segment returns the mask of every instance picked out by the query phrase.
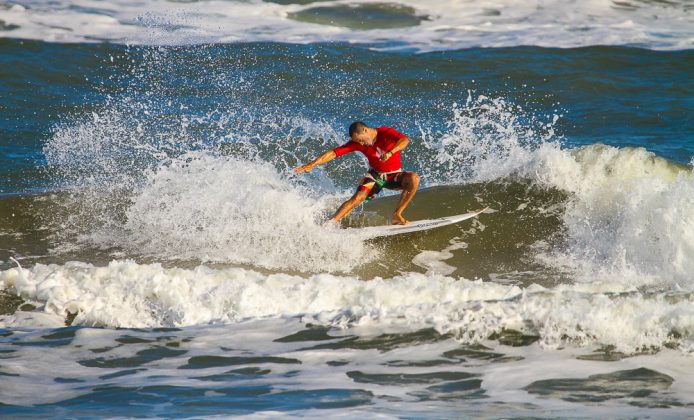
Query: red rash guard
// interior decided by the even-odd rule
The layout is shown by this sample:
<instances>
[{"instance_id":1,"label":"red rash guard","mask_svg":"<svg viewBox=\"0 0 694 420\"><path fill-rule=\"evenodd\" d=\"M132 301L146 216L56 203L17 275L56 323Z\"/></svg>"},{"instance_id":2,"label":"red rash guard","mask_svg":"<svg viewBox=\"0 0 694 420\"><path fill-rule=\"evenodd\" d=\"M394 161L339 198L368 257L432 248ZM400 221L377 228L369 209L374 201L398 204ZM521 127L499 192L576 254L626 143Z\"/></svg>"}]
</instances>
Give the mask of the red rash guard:
<instances>
[{"instance_id":1,"label":"red rash guard","mask_svg":"<svg viewBox=\"0 0 694 420\"><path fill-rule=\"evenodd\" d=\"M392 128L384 126L376 128L378 133L374 144L370 146L365 146L351 140L343 145L333 149L337 157L349 153L356 151L360 151L367 157L370 167L379 172L391 172L401 170L401 151L395 153L385 162L380 162L380 156L391 150L399 139L406 137L406 136Z\"/></svg>"}]
</instances>

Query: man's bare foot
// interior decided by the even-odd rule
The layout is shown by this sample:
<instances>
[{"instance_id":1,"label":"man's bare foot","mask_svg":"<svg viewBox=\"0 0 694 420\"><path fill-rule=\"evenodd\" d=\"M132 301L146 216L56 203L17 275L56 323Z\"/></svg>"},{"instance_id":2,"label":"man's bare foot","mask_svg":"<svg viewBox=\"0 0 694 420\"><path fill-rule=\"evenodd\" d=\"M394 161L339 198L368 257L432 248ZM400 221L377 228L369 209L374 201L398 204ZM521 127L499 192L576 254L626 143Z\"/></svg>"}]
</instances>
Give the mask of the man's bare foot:
<instances>
[{"instance_id":1,"label":"man's bare foot","mask_svg":"<svg viewBox=\"0 0 694 420\"><path fill-rule=\"evenodd\" d=\"M392 219L391 222L392 225L406 225L410 223L410 222L403 217L402 216L402 215L395 214Z\"/></svg>"}]
</instances>

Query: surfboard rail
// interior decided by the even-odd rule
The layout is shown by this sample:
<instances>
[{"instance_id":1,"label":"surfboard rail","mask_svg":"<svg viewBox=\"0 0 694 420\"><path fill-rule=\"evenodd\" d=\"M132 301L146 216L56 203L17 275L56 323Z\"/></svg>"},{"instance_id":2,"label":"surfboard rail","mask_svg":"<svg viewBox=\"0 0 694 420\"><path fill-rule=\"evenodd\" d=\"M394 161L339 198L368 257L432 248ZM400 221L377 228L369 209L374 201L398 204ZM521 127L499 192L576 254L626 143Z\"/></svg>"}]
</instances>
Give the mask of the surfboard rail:
<instances>
[{"instance_id":1,"label":"surfboard rail","mask_svg":"<svg viewBox=\"0 0 694 420\"><path fill-rule=\"evenodd\" d=\"M394 225L374 226L358 228L351 228L343 229L348 233L357 234L366 238L372 238L397 235L428 230L453 224L475 217L489 209L489 207L484 208L457 215L440 217L435 219L426 219L412 222L407 225Z\"/></svg>"}]
</instances>

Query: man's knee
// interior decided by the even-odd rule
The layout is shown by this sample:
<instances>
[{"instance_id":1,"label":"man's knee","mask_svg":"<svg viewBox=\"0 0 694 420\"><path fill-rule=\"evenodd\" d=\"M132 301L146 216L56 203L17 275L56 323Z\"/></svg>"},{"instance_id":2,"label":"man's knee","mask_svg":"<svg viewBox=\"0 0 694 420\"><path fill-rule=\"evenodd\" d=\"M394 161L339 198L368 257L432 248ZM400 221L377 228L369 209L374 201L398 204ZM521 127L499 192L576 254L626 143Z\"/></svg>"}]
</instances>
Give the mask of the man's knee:
<instances>
[{"instance_id":1,"label":"man's knee","mask_svg":"<svg viewBox=\"0 0 694 420\"><path fill-rule=\"evenodd\" d=\"M417 188L419 186L420 180L420 176L416 173L412 172L408 172L405 176L404 182L405 186Z\"/></svg>"},{"instance_id":2,"label":"man's knee","mask_svg":"<svg viewBox=\"0 0 694 420\"><path fill-rule=\"evenodd\" d=\"M358 204L364 201L368 196L368 192L361 190L360 190L355 193L351 199L351 200L357 204Z\"/></svg>"}]
</instances>

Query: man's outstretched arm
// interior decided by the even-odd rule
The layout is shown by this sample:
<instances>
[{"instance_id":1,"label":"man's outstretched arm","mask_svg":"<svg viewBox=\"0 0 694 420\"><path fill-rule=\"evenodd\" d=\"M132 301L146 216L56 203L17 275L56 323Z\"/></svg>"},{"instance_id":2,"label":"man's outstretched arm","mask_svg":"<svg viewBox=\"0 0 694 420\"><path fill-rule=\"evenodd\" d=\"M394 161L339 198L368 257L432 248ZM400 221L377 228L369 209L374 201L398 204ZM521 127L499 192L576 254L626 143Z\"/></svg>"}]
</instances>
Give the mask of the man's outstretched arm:
<instances>
[{"instance_id":1,"label":"man's outstretched arm","mask_svg":"<svg viewBox=\"0 0 694 420\"><path fill-rule=\"evenodd\" d=\"M337 157L337 156L334 150L328 150L315 159L311 162L307 164L296 167L294 170L295 173L309 172L317 166L324 164L332 160Z\"/></svg>"}]
</instances>

